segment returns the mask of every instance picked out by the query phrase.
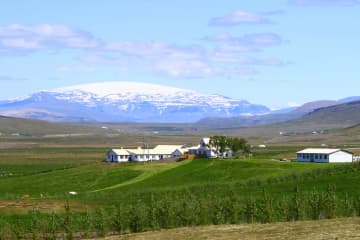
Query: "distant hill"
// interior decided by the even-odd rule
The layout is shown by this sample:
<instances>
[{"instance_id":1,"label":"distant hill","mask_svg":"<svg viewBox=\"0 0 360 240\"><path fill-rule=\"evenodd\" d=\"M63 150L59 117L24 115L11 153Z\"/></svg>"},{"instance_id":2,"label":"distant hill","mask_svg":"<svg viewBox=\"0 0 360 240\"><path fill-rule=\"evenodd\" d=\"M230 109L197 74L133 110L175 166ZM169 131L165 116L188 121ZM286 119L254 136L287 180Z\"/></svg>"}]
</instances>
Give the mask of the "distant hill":
<instances>
[{"instance_id":1,"label":"distant hill","mask_svg":"<svg viewBox=\"0 0 360 240\"><path fill-rule=\"evenodd\" d=\"M335 105L340 103L338 101L324 100L319 101L315 101L307 103L299 107L295 108L289 108L282 110L277 110L269 114L250 116L223 117L210 117L202 119L196 123L201 125L217 127L221 126L234 127L250 127L255 126L275 123L279 122L283 122L301 117L317 109L321 108Z\"/></svg>"},{"instance_id":2,"label":"distant hill","mask_svg":"<svg viewBox=\"0 0 360 240\"><path fill-rule=\"evenodd\" d=\"M343 134L341 141L344 142L355 137L360 134L360 101L356 101L354 102L346 103L328 107L317 109L301 117L282 122L275 123L250 127L229 127L224 125L222 126L213 127L213 130L222 131L227 134L235 135L250 138L256 138L265 139L269 142L275 143L279 142L284 143L296 140L299 142L304 142L311 141L315 138L319 141L327 141L329 137L334 136L338 137ZM333 133L337 135L328 134Z\"/></svg>"},{"instance_id":3,"label":"distant hill","mask_svg":"<svg viewBox=\"0 0 360 240\"><path fill-rule=\"evenodd\" d=\"M93 132L97 130L93 127L89 126L72 124L60 123L54 123L38 120L34 120L17 118L0 116L0 136L43 136L49 134L78 134L82 133L83 134L87 133L91 130Z\"/></svg>"},{"instance_id":4,"label":"distant hill","mask_svg":"<svg viewBox=\"0 0 360 240\"><path fill-rule=\"evenodd\" d=\"M360 101L356 101L354 102L346 103L328 107L317 109L299 118L284 122L271 125L268 126L273 128L282 129L282 131L312 131L332 129L337 129L346 128L360 124Z\"/></svg>"},{"instance_id":5,"label":"distant hill","mask_svg":"<svg viewBox=\"0 0 360 240\"><path fill-rule=\"evenodd\" d=\"M336 130L336 134L341 135L346 135L357 136L359 141L360 139L360 124L356 124L356 125L342 129L341 129L337 131Z\"/></svg>"},{"instance_id":6,"label":"distant hill","mask_svg":"<svg viewBox=\"0 0 360 240\"><path fill-rule=\"evenodd\" d=\"M353 97L344 98L339 100L339 102L343 103L356 101L360 101L360 96L351 96Z\"/></svg>"},{"instance_id":7,"label":"distant hill","mask_svg":"<svg viewBox=\"0 0 360 240\"><path fill-rule=\"evenodd\" d=\"M355 102L360 100L360 97L355 96L337 100L322 100L310 102L304 104L298 107L294 108L288 108L272 111L271 113L267 114L251 116L220 117L211 117L203 118L196 123L203 126L212 127L252 127L262 125L285 122L290 120L299 118L318 109L329 107L351 102Z\"/></svg>"},{"instance_id":8,"label":"distant hill","mask_svg":"<svg viewBox=\"0 0 360 240\"><path fill-rule=\"evenodd\" d=\"M333 106L339 104L339 102L338 101L328 100L322 100L318 101L315 101L303 104L302 106L298 107L292 111L291 112L292 114L297 113L302 114L306 114L318 109L326 107Z\"/></svg>"}]
</instances>

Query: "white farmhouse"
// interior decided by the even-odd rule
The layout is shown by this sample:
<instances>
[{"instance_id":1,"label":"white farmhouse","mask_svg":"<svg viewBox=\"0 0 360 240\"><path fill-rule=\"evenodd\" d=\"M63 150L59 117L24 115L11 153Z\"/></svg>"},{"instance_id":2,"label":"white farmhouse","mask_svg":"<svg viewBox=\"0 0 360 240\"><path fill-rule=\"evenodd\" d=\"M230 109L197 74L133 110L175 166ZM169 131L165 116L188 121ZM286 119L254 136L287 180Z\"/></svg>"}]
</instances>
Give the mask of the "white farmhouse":
<instances>
[{"instance_id":1,"label":"white farmhouse","mask_svg":"<svg viewBox=\"0 0 360 240\"><path fill-rule=\"evenodd\" d=\"M144 148L139 147L135 149L112 149L107 153L106 160L108 162L126 162L131 161L140 162L147 161L158 160L175 157L180 157L184 153L185 149L182 145L159 145L152 149Z\"/></svg>"},{"instance_id":2,"label":"white farmhouse","mask_svg":"<svg viewBox=\"0 0 360 240\"><path fill-rule=\"evenodd\" d=\"M215 154L215 149L210 146L210 138L202 138L199 145L189 148L189 154L193 154L199 156L203 156L209 158L216 158L217 156L216 152Z\"/></svg>"},{"instance_id":3,"label":"white farmhouse","mask_svg":"<svg viewBox=\"0 0 360 240\"><path fill-rule=\"evenodd\" d=\"M222 157L227 158L232 156L232 153L230 149L226 149L224 153L220 153L215 150L217 149L210 145L210 138L202 138L199 145L192 147L188 149L189 154L193 154L199 156L203 156L209 158L215 158Z\"/></svg>"},{"instance_id":4,"label":"white farmhouse","mask_svg":"<svg viewBox=\"0 0 360 240\"><path fill-rule=\"evenodd\" d=\"M125 149L112 149L107 152L106 159L107 162L128 162L130 159L130 153Z\"/></svg>"},{"instance_id":5,"label":"white farmhouse","mask_svg":"<svg viewBox=\"0 0 360 240\"><path fill-rule=\"evenodd\" d=\"M339 149L319 148L308 148L301 151L297 152L297 161L300 162L308 162L329 163L341 163L352 162L353 160L353 154L350 152L343 150Z\"/></svg>"}]
</instances>

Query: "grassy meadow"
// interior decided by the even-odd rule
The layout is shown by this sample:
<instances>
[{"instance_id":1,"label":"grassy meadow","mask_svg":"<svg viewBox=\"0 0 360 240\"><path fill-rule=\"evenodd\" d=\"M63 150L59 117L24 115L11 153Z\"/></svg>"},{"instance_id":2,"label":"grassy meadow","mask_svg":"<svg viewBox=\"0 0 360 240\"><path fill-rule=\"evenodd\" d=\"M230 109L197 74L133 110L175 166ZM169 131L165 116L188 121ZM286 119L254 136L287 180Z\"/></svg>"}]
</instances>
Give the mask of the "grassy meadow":
<instances>
[{"instance_id":1,"label":"grassy meadow","mask_svg":"<svg viewBox=\"0 0 360 240\"><path fill-rule=\"evenodd\" d=\"M3 229L0 234L15 234L17 228L22 229L22 237L34 234L41 238L43 232L56 234L65 233L71 237L104 236L109 232L127 233L177 227L222 224L259 223L356 216L360 214L360 191L358 187L360 180L360 164L329 164L301 163L279 160L284 158L293 159L299 147L281 147L277 146L264 149L254 149L253 156L243 156L238 159L197 159L178 162L156 162L109 164L102 161L108 148L74 147L0 148L0 227ZM294 201L300 203L293 208ZM69 192L77 192L71 196ZM70 230L66 225L72 225ZM323 202L325 207L320 207Z\"/></svg>"}]
</instances>

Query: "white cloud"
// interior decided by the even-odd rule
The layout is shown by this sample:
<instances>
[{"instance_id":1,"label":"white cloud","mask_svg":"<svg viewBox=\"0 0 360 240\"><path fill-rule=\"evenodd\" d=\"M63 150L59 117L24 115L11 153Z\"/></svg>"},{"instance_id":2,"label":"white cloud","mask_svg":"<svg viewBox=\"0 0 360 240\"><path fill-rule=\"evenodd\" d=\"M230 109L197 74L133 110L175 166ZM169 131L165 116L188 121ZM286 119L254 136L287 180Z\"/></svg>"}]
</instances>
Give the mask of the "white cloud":
<instances>
[{"instance_id":1,"label":"white cloud","mask_svg":"<svg viewBox=\"0 0 360 240\"><path fill-rule=\"evenodd\" d=\"M30 41L23 38L5 38L0 40L0 44L5 47L13 48L28 49L38 49L42 48L38 41Z\"/></svg>"},{"instance_id":2,"label":"white cloud","mask_svg":"<svg viewBox=\"0 0 360 240\"><path fill-rule=\"evenodd\" d=\"M208 36L202 39L213 42L222 42L222 44L218 46L218 48L229 51L233 51L240 52L258 50L262 48L274 46L282 44L282 39L279 35L272 33L265 33L249 34L237 37L235 37L227 33L222 33L217 35L212 36Z\"/></svg>"},{"instance_id":3,"label":"white cloud","mask_svg":"<svg viewBox=\"0 0 360 240\"><path fill-rule=\"evenodd\" d=\"M228 65L227 66L216 64L209 62L198 60L184 61L186 60L170 60L166 59L166 60L158 62L151 66L151 70L160 75L173 78L202 78L214 76L226 76L235 74L238 75L243 75L254 74L258 71L250 67L244 67Z\"/></svg>"},{"instance_id":4,"label":"white cloud","mask_svg":"<svg viewBox=\"0 0 360 240\"><path fill-rule=\"evenodd\" d=\"M257 47L262 47L280 44L281 38L274 34L253 34L235 38L227 34L207 38L208 41L224 41L224 43L212 50L207 49L196 45L182 46L157 42L113 42L108 44L103 48L108 51L121 53L127 57L137 57L141 61L146 61L148 70L162 76L174 78L201 78L213 76L236 74L252 74L256 72L253 68L248 66L253 65L279 66L284 64L280 60L270 59L256 59L246 56L239 55L238 52L253 50ZM114 59L101 58L92 56L91 60L101 62L114 61ZM238 65L247 65L246 67Z\"/></svg>"},{"instance_id":5,"label":"white cloud","mask_svg":"<svg viewBox=\"0 0 360 240\"><path fill-rule=\"evenodd\" d=\"M78 57L79 60L85 63L94 64L127 64L130 62L129 60L122 57L118 57L108 56L92 53L88 53L90 54L83 54Z\"/></svg>"},{"instance_id":6,"label":"white cloud","mask_svg":"<svg viewBox=\"0 0 360 240\"><path fill-rule=\"evenodd\" d=\"M58 66L54 69L57 71L64 72L66 72L71 70L71 67L66 65L60 65L62 66Z\"/></svg>"},{"instance_id":7,"label":"white cloud","mask_svg":"<svg viewBox=\"0 0 360 240\"><path fill-rule=\"evenodd\" d=\"M253 61L248 56L238 55L233 53L235 52L230 50L232 49L228 48L217 48L210 54L209 59L210 61L224 63L229 63L244 64L248 64Z\"/></svg>"},{"instance_id":8,"label":"white cloud","mask_svg":"<svg viewBox=\"0 0 360 240\"><path fill-rule=\"evenodd\" d=\"M211 19L209 23L210 25L219 26L230 26L242 24L266 24L271 23L270 19L266 18L264 15L255 13L238 10L224 16L218 17Z\"/></svg>"},{"instance_id":9,"label":"white cloud","mask_svg":"<svg viewBox=\"0 0 360 240\"><path fill-rule=\"evenodd\" d=\"M81 72L91 72L96 70L96 68L92 66L80 65L70 66L66 65L56 66L55 70L61 72L68 72L72 71Z\"/></svg>"},{"instance_id":10,"label":"white cloud","mask_svg":"<svg viewBox=\"0 0 360 240\"><path fill-rule=\"evenodd\" d=\"M20 81L27 80L26 78L20 77L16 77L5 75L0 75L0 81Z\"/></svg>"},{"instance_id":11,"label":"white cloud","mask_svg":"<svg viewBox=\"0 0 360 240\"><path fill-rule=\"evenodd\" d=\"M251 34L235 37L226 33L203 38L220 45L209 48L197 45L182 45L172 44L156 41L115 41L106 43L98 39L88 32L78 30L62 25L45 24L29 25L12 24L5 26L0 26L0 54L9 54L11 51L16 54L25 54L42 50L79 49L85 51L78 58L84 65L64 65L56 67L56 71L64 72L77 71L87 72L94 71L96 64L110 65L118 71L126 71L131 65L137 65L159 75L175 78L200 78L214 76L236 74L252 74L256 72L251 66L262 65L279 66L281 62L276 60L256 59L246 56L242 56L240 52L257 50L280 44L282 39L277 35L271 33ZM248 21L253 21L257 17L246 14ZM238 22L241 18L235 18Z\"/></svg>"},{"instance_id":12,"label":"white cloud","mask_svg":"<svg viewBox=\"0 0 360 240\"><path fill-rule=\"evenodd\" d=\"M357 0L289 0L289 4L300 6L354 6L360 4L360 2Z\"/></svg>"},{"instance_id":13,"label":"white cloud","mask_svg":"<svg viewBox=\"0 0 360 240\"><path fill-rule=\"evenodd\" d=\"M207 63L199 60L194 60L190 61L186 60L173 60L165 59L164 61L160 61L156 63L151 67L153 71L164 76L175 78L200 78L214 75L218 75L219 73L217 69L212 67Z\"/></svg>"},{"instance_id":14,"label":"white cloud","mask_svg":"<svg viewBox=\"0 0 360 240\"><path fill-rule=\"evenodd\" d=\"M185 46L180 46L173 44L168 44L160 42L148 41L150 42L137 42L121 41L116 42L112 42L105 45L103 49L110 51L117 51L127 55L140 57L148 59L156 59L165 57L169 57L185 59L190 59L199 58L203 54L205 50L201 47L195 45Z\"/></svg>"},{"instance_id":15,"label":"white cloud","mask_svg":"<svg viewBox=\"0 0 360 240\"><path fill-rule=\"evenodd\" d=\"M289 107L298 107L302 105L302 104L295 102L288 102L287 105Z\"/></svg>"},{"instance_id":16,"label":"white cloud","mask_svg":"<svg viewBox=\"0 0 360 240\"><path fill-rule=\"evenodd\" d=\"M0 44L0 48L27 50L49 49L60 48L94 48L100 46L100 41L87 32L78 30L62 25L46 24L32 25L10 24L12 25L0 26L0 35L1 39Z\"/></svg>"}]
</instances>

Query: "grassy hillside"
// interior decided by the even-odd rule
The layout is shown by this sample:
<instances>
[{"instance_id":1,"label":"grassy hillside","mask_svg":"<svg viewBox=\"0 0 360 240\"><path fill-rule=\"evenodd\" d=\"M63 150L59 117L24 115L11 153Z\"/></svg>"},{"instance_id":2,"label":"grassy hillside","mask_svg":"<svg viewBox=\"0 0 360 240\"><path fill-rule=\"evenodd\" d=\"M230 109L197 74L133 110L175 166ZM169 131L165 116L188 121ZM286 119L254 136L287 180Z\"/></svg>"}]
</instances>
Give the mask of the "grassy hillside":
<instances>
[{"instance_id":1,"label":"grassy hillside","mask_svg":"<svg viewBox=\"0 0 360 240\"><path fill-rule=\"evenodd\" d=\"M158 144L187 144L192 145L199 142L200 136L205 136L208 134L195 132L192 134L184 134L192 131L191 128L180 125L161 126L161 124L132 124L126 123L122 124L100 123L58 123L34 120L4 117L0 116L0 148L18 148L41 147L60 147L64 146L75 147L104 147L108 148L121 146L128 147L134 147L141 146L144 141L149 142L151 146Z\"/></svg>"},{"instance_id":2,"label":"grassy hillside","mask_svg":"<svg viewBox=\"0 0 360 240\"><path fill-rule=\"evenodd\" d=\"M80 194L73 199L88 202L100 202L104 204L112 204L116 202L131 202L130 199L135 199L141 194L146 200L151 193L168 191L176 194L190 188L199 190L200 195L225 193L240 186L237 191L239 195L243 192L251 192L255 195L260 193L263 186L270 186L269 190L275 193L290 190L299 185L309 190L307 185L312 186L311 179L301 178L302 174L316 170L325 169L331 169L339 165L297 163L293 162L280 162L276 159L295 156L296 148L281 149L275 148L264 153L258 152L250 159L228 159L224 160L212 159L203 159L173 163L139 163L109 164L100 162L105 157L106 149L58 148L41 149L6 149L0 150L0 170L2 174L0 181L0 200L22 199L23 195L28 195L33 199L39 199L40 194L43 198L55 199L66 199L68 191L75 191ZM338 182L340 178L349 179L353 178L360 181L360 176L340 172L333 176L322 176L317 185L324 189L328 183L334 183L347 189L352 186L343 181ZM268 179L283 178L290 181L273 182ZM337 190L342 191L342 187Z\"/></svg>"},{"instance_id":3,"label":"grassy hillside","mask_svg":"<svg viewBox=\"0 0 360 240\"><path fill-rule=\"evenodd\" d=\"M342 128L349 127L360 123L360 101L355 101L357 102L352 102L318 109L308 114L301 118L293 120L283 124L284 127L289 126L296 126L296 128L301 128L302 126L305 130L307 127L311 127L313 129L321 129Z\"/></svg>"},{"instance_id":4,"label":"grassy hillside","mask_svg":"<svg viewBox=\"0 0 360 240\"><path fill-rule=\"evenodd\" d=\"M227 128L226 126L216 129L218 131L222 130L226 133L233 135L238 135L249 138L255 143L281 144L310 145L318 145L323 144L338 145L342 143L355 144L359 141L359 133L356 127L352 128L351 127L360 123L360 102L358 101L319 109L300 118L299 118L285 122L249 128Z\"/></svg>"},{"instance_id":5,"label":"grassy hillside","mask_svg":"<svg viewBox=\"0 0 360 240\"><path fill-rule=\"evenodd\" d=\"M112 164L102 162L107 149L99 148L94 149L72 148L0 149L0 212L2 216L0 220L0 233L6 226L17 227L20 221L23 231L47 231L50 227L56 231L76 231L85 232L90 229L100 235L108 231L133 232L163 228L172 228L184 226L255 222L266 222L313 219L360 215L360 206L359 202L360 164L328 164L281 162L278 158L293 157L298 148L277 147L256 151L252 158L234 159L197 159L174 163L157 162ZM65 201L69 201L71 208L63 208ZM313 200L317 206L325 206L313 210ZM299 203L294 209L294 201ZM66 226L71 223L71 230ZM69 192L77 192L71 196Z\"/></svg>"},{"instance_id":6,"label":"grassy hillside","mask_svg":"<svg viewBox=\"0 0 360 240\"><path fill-rule=\"evenodd\" d=\"M253 116L245 116L223 117L210 117L202 119L196 123L200 126L205 126L214 128L218 128L223 126L230 127L238 127L236 128L245 127L252 127L260 125L268 125L274 123L283 122L299 118L317 109L318 109L335 105L340 104L340 102L327 100L311 102L305 104L290 111L285 113L281 113L281 112L263 115Z\"/></svg>"},{"instance_id":7,"label":"grassy hillside","mask_svg":"<svg viewBox=\"0 0 360 240\"><path fill-rule=\"evenodd\" d=\"M8 117L0 116L0 133L3 135L11 135L15 136L15 135L19 134L23 136L42 136L52 134L84 134L91 129L89 126L77 124L54 123L45 121L25 119Z\"/></svg>"}]
</instances>

